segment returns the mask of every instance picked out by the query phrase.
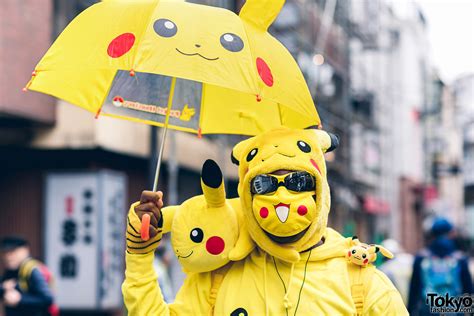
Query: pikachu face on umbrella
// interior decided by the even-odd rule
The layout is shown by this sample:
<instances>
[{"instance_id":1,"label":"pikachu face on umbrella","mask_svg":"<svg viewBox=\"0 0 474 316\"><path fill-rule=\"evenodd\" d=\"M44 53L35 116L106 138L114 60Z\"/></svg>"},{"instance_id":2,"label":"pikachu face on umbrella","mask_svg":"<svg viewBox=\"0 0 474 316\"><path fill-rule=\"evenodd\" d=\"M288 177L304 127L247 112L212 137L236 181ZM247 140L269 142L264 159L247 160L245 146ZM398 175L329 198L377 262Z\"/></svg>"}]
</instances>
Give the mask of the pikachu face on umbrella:
<instances>
[{"instance_id":1,"label":"pikachu face on umbrella","mask_svg":"<svg viewBox=\"0 0 474 316\"><path fill-rule=\"evenodd\" d=\"M199 127L192 126L190 131L206 133L223 133L254 134L283 125L295 128L303 128L320 123L313 101L299 67L286 48L266 31L284 5L284 0L247 0L239 15L225 9L179 1L159 0L124 1L120 0L109 0L91 6L72 21L51 47L36 67L33 80L29 83L29 89L53 95L97 114L109 98L123 95L107 95L112 91L123 74L135 76L136 81L130 80L126 85L143 85L146 81L143 75L176 78L202 84L198 98L198 104L193 104L197 118L201 112L206 112L206 117L195 119L199 121ZM152 84L145 90L165 91L153 100L129 100L148 105L166 106L167 94L170 90L169 85ZM133 120L153 124L152 120L134 116ZM115 115L126 119L126 115Z\"/></svg>"}]
</instances>

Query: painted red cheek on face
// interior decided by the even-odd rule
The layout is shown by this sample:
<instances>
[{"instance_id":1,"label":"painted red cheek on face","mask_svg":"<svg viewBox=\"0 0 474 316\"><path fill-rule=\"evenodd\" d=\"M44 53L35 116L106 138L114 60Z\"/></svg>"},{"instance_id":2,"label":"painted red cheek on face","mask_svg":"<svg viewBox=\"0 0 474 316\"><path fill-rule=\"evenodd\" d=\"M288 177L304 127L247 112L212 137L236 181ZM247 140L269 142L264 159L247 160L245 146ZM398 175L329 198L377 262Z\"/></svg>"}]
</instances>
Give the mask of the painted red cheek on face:
<instances>
[{"instance_id":1,"label":"painted red cheek on face","mask_svg":"<svg viewBox=\"0 0 474 316\"><path fill-rule=\"evenodd\" d=\"M365 259L363 263L366 264L368 263L368 259Z\"/></svg>"},{"instance_id":2,"label":"painted red cheek on face","mask_svg":"<svg viewBox=\"0 0 474 316\"><path fill-rule=\"evenodd\" d=\"M225 243L223 239L217 236L213 236L209 238L206 243L206 248L209 253L213 255L217 255L223 252L225 247Z\"/></svg>"},{"instance_id":3,"label":"painted red cheek on face","mask_svg":"<svg viewBox=\"0 0 474 316\"><path fill-rule=\"evenodd\" d=\"M300 205L297 210L297 213L301 216L302 216L306 215L308 211L306 206L304 205Z\"/></svg>"},{"instance_id":4,"label":"painted red cheek on face","mask_svg":"<svg viewBox=\"0 0 474 316\"><path fill-rule=\"evenodd\" d=\"M318 165L317 164L313 159L310 159L310 161L315 168L317 169L320 174L321 174L321 172Z\"/></svg>"},{"instance_id":5,"label":"painted red cheek on face","mask_svg":"<svg viewBox=\"0 0 474 316\"><path fill-rule=\"evenodd\" d=\"M113 58L117 58L122 56L128 52L132 47L133 46L135 41L135 37L134 34L130 33L123 33L112 40L108 46L107 52L109 56Z\"/></svg>"},{"instance_id":6,"label":"painted red cheek on face","mask_svg":"<svg viewBox=\"0 0 474 316\"><path fill-rule=\"evenodd\" d=\"M268 209L266 207L262 207L260 210L260 216L263 218L267 218L267 217L269 213Z\"/></svg>"}]
</instances>

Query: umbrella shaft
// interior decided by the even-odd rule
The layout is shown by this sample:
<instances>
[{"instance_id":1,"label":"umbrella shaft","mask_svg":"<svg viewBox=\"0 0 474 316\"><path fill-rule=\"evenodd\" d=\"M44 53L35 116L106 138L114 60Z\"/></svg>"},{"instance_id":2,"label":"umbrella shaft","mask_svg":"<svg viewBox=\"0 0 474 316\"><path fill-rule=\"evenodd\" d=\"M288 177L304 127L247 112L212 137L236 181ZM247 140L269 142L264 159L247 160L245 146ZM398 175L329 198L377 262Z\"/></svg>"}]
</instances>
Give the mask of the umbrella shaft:
<instances>
[{"instance_id":1,"label":"umbrella shaft","mask_svg":"<svg viewBox=\"0 0 474 316\"><path fill-rule=\"evenodd\" d=\"M153 192L156 192L157 190L159 176L161 164L164 148L164 146L168 129L169 120L170 114L170 112L172 105L174 93L176 82L176 77L173 77L171 83L168 101L167 108L166 116L162 138L161 140L159 153L157 163L155 174L153 189Z\"/></svg>"},{"instance_id":2,"label":"umbrella shaft","mask_svg":"<svg viewBox=\"0 0 474 316\"><path fill-rule=\"evenodd\" d=\"M158 181L160 170L163 153L164 149L164 145L168 129L165 125L161 141L159 153L158 157L157 162L156 168L154 181L153 188L153 192L155 192L157 191Z\"/></svg>"}]
</instances>

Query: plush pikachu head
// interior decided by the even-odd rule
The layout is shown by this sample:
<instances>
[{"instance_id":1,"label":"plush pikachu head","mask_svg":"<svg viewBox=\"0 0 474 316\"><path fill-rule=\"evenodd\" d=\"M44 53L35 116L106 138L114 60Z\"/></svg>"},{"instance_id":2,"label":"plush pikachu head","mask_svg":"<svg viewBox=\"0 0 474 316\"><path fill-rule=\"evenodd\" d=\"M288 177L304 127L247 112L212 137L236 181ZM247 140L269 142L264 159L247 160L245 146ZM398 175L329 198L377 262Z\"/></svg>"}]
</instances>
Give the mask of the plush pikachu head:
<instances>
[{"instance_id":1,"label":"plush pikachu head","mask_svg":"<svg viewBox=\"0 0 474 316\"><path fill-rule=\"evenodd\" d=\"M347 251L346 257L351 263L365 267L369 264L373 262L377 259L377 253L383 253L381 254L388 258L393 258L393 254L382 246L378 245L370 245L360 242L358 238L354 236L351 241L351 248Z\"/></svg>"},{"instance_id":2,"label":"plush pikachu head","mask_svg":"<svg viewBox=\"0 0 474 316\"><path fill-rule=\"evenodd\" d=\"M201 179L202 195L194 197L177 206L162 208L163 220L163 233L171 233L171 243L177 257L185 272L207 272L223 266L232 258L232 251L238 251L236 259L245 256L254 248L250 239L246 234L246 230L242 224L242 215L238 213L225 198L225 192L222 174L220 169L214 161L208 160L203 164Z\"/></svg>"},{"instance_id":3,"label":"plush pikachu head","mask_svg":"<svg viewBox=\"0 0 474 316\"><path fill-rule=\"evenodd\" d=\"M320 241L325 232L330 205L330 194L327 178L324 154L338 146L338 138L330 133L316 129L298 130L286 128L279 128L248 139L236 145L233 150L232 157L233 162L239 165L239 194L242 200L243 210L251 237L259 246L270 254L286 261L293 262L298 261L300 257L299 253L313 246Z\"/></svg>"}]
</instances>

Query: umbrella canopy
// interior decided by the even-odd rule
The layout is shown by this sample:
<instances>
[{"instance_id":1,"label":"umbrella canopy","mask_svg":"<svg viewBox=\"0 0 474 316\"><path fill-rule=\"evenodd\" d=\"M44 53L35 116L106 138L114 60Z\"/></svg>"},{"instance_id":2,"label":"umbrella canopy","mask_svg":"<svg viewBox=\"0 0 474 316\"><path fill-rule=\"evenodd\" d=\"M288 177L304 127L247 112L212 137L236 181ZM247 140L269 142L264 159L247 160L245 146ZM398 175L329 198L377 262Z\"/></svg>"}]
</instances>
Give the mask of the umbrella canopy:
<instances>
[{"instance_id":1,"label":"umbrella canopy","mask_svg":"<svg viewBox=\"0 0 474 316\"><path fill-rule=\"evenodd\" d=\"M137 0L110 0L93 5L74 19L57 39L38 64L26 88L58 97L98 115L107 115L162 126L169 122L169 128L202 134L219 133L253 135L282 125L295 128L303 128L321 123L305 81L298 66L286 48L266 31L284 5L284 0L247 0L239 16L225 9L177 1Z\"/></svg>"}]
</instances>

